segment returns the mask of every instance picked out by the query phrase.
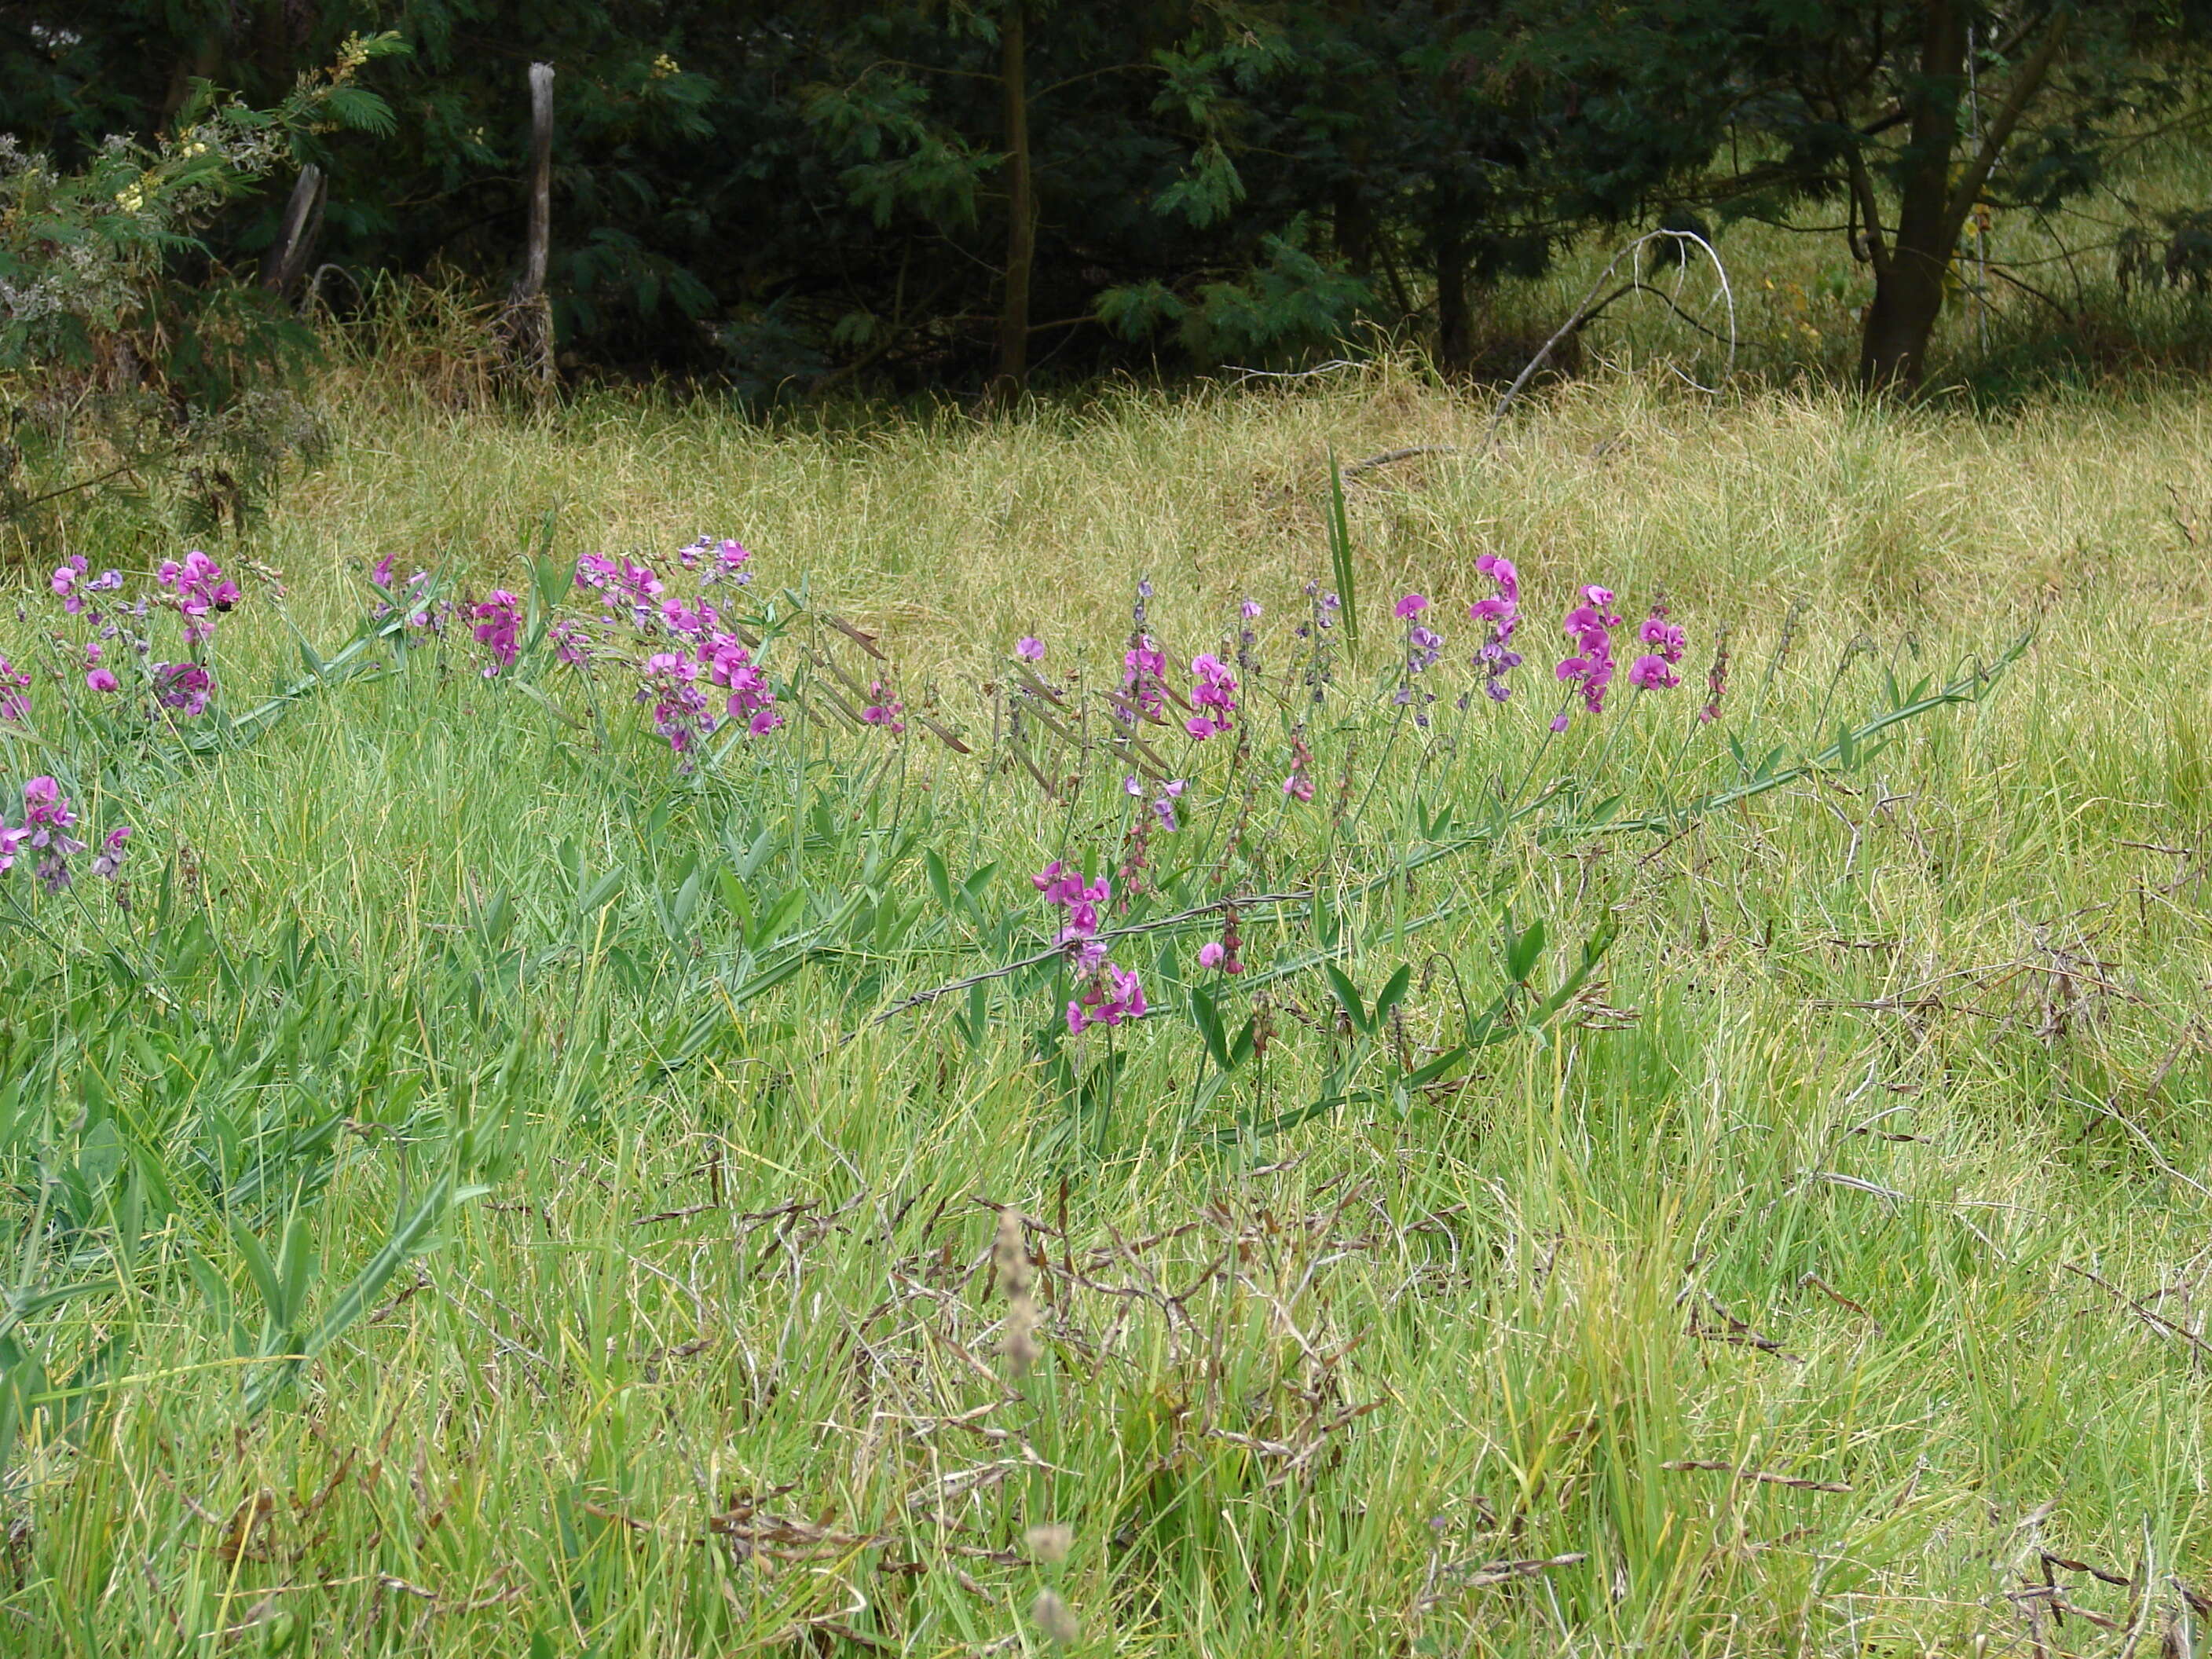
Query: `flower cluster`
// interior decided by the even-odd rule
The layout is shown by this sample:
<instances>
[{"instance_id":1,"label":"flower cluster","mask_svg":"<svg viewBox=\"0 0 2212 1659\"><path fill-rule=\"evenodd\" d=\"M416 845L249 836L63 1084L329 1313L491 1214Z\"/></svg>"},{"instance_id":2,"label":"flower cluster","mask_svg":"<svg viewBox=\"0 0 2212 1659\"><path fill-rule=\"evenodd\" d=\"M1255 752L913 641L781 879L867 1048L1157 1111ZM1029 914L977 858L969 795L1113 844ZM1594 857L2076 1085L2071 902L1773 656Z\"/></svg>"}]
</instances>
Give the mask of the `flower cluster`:
<instances>
[{"instance_id":1,"label":"flower cluster","mask_svg":"<svg viewBox=\"0 0 2212 1659\"><path fill-rule=\"evenodd\" d=\"M1151 808L1162 829L1170 833L1176 832L1180 828L1175 805L1188 787L1185 779L1164 781L1158 794L1151 802ZM1125 779L1125 793L1132 798L1142 799L1146 791L1144 782L1136 774L1130 774Z\"/></svg>"},{"instance_id":2,"label":"flower cluster","mask_svg":"<svg viewBox=\"0 0 2212 1659\"><path fill-rule=\"evenodd\" d=\"M1428 598L1419 593L1409 593L1401 598L1394 607L1394 616L1407 625L1399 684L1393 701L1400 706L1416 705L1416 724L1425 727L1430 722L1425 706L1436 701L1434 692L1423 691L1417 696L1415 681L1437 663L1443 643L1442 636L1418 620L1430 605Z\"/></svg>"},{"instance_id":3,"label":"flower cluster","mask_svg":"<svg viewBox=\"0 0 2212 1659\"><path fill-rule=\"evenodd\" d=\"M1282 787L1285 795L1302 803L1309 803L1314 799L1315 788L1310 774L1314 761L1301 725L1293 730L1291 739L1293 753L1291 770Z\"/></svg>"},{"instance_id":4,"label":"flower cluster","mask_svg":"<svg viewBox=\"0 0 2212 1659\"><path fill-rule=\"evenodd\" d=\"M1334 681L1326 635L1333 629L1341 602L1335 592L1324 592L1315 580L1308 580L1303 591L1309 602L1309 617L1295 630L1297 638L1308 641L1309 653L1303 676L1312 702L1317 704L1324 700L1327 686Z\"/></svg>"},{"instance_id":5,"label":"flower cluster","mask_svg":"<svg viewBox=\"0 0 2212 1659\"><path fill-rule=\"evenodd\" d=\"M191 719L204 712L214 688L211 672L197 662L169 663L155 664L152 671L155 698L161 706Z\"/></svg>"},{"instance_id":6,"label":"flower cluster","mask_svg":"<svg viewBox=\"0 0 2212 1659\"><path fill-rule=\"evenodd\" d=\"M726 581L740 586L750 583L751 573L747 567L752 555L735 539L703 537L679 550L677 556L685 569L700 571L702 584Z\"/></svg>"},{"instance_id":7,"label":"flower cluster","mask_svg":"<svg viewBox=\"0 0 2212 1659\"><path fill-rule=\"evenodd\" d=\"M1579 686L1587 709L1594 715L1602 713L1606 692L1614 672L1610 630L1621 625L1620 616L1610 609L1615 597L1611 590L1590 584L1581 590L1582 604L1567 614L1563 627L1577 651L1559 662L1555 673L1559 681ZM1553 722L1553 731L1565 731L1569 717L1564 709Z\"/></svg>"},{"instance_id":8,"label":"flower cluster","mask_svg":"<svg viewBox=\"0 0 2212 1659\"><path fill-rule=\"evenodd\" d=\"M1242 939L1237 907L1233 903L1225 907L1223 933L1220 939L1208 942L1200 949L1198 958L1200 967L1210 969L1217 969L1231 976L1244 972L1245 965L1241 957Z\"/></svg>"},{"instance_id":9,"label":"flower cluster","mask_svg":"<svg viewBox=\"0 0 2212 1659\"><path fill-rule=\"evenodd\" d=\"M576 560L575 585L599 594L604 615L596 626L604 634L626 624L659 644L638 665L637 703L651 708L655 730L685 762L700 740L732 720L757 737L782 724L775 692L745 641L727 627L722 613L703 596L690 599L670 593L660 575L647 564L587 553ZM750 553L734 540L703 538L678 551L678 562L702 582L749 583ZM558 661L581 672L614 653L582 623L563 620L548 630ZM496 592L471 614L486 617L493 636L477 632L507 663L516 639L513 596ZM902 731L903 706L879 695L863 719Z\"/></svg>"},{"instance_id":10,"label":"flower cluster","mask_svg":"<svg viewBox=\"0 0 2212 1659\"><path fill-rule=\"evenodd\" d=\"M490 651L495 660L481 672L485 678L493 678L516 660L520 652L520 632L523 619L516 594L497 588L470 609L469 614L476 622L473 636Z\"/></svg>"},{"instance_id":11,"label":"flower cluster","mask_svg":"<svg viewBox=\"0 0 2212 1659\"><path fill-rule=\"evenodd\" d=\"M1127 722L1139 716L1158 719L1164 705L1161 685L1167 670L1164 653L1149 634L1136 632L1124 657L1124 672L1121 690L1121 707L1115 712Z\"/></svg>"},{"instance_id":12,"label":"flower cluster","mask_svg":"<svg viewBox=\"0 0 2212 1659\"><path fill-rule=\"evenodd\" d=\"M903 702L890 696L882 681L871 681L869 690L870 702L862 708L860 717L864 722L884 728L894 735L902 733L905 730Z\"/></svg>"},{"instance_id":13,"label":"flower cluster","mask_svg":"<svg viewBox=\"0 0 2212 1659\"><path fill-rule=\"evenodd\" d=\"M583 555L576 562L575 580L578 586L601 592L603 607L612 616L626 611L633 626L641 630L652 628L659 617L658 603L665 590L663 582L649 567L634 563L626 557L616 561L599 555Z\"/></svg>"},{"instance_id":14,"label":"flower cluster","mask_svg":"<svg viewBox=\"0 0 2212 1659\"><path fill-rule=\"evenodd\" d=\"M1192 670L1195 678L1189 701L1195 712L1184 724L1193 738L1203 740L1231 729L1237 705L1237 681L1218 658L1207 653L1193 659Z\"/></svg>"},{"instance_id":15,"label":"flower cluster","mask_svg":"<svg viewBox=\"0 0 2212 1659\"><path fill-rule=\"evenodd\" d=\"M1495 702L1504 702L1512 693L1504 677L1524 660L1510 646L1519 620L1517 568L1504 556L1486 552L1475 562L1478 571L1493 580L1498 591L1493 595L1474 602L1469 605L1469 620L1488 626L1488 634L1472 658L1472 665L1486 675L1486 693Z\"/></svg>"},{"instance_id":16,"label":"flower cluster","mask_svg":"<svg viewBox=\"0 0 2212 1659\"><path fill-rule=\"evenodd\" d=\"M1641 690L1668 689L1680 684L1680 676L1674 671L1684 654L1686 641L1682 626L1668 620L1668 610L1663 597L1656 598L1639 630L1638 639L1654 649L1638 657L1631 665L1628 676L1630 683Z\"/></svg>"},{"instance_id":17,"label":"flower cluster","mask_svg":"<svg viewBox=\"0 0 2212 1659\"><path fill-rule=\"evenodd\" d=\"M1065 912L1054 944L1066 954L1079 977L1079 993L1066 1005L1070 1035L1078 1035L1092 1024L1113 1026L1143 1017L1149 1011L1135 970L1123 969L1109 959L1109 945L1097 937L1101 911L1110 897L1110 884L1103 877L1086 884L1081 873L1056 860L1030 879L1047 903L1059 907Z\"/></svg>"},{"instance_id":18,"label":"flower cluster","mask_svg":"<svg viewBox=\"0 0 2212 1659\"><path fill-rule=\"evenodd\" d=\"M0 817L0 875L4 875L27 853L38 854L35 872L39 880L50 894L70 885L72 879L67 860L87 848L85 843L70 833L78 823L69 799L62 794L58 781L51 776L33 777L23 787L24 823L12 828ZM132 831L120 826L107 836L93 866L95 873L111 880L120 869L124 844Z\"/></svg>"},{"instance_id":19,"label":"flower cluster","mask_svg":"<svg viewBox=\"0 0 2212 1659\"><path fill-rule=\"evenodd\" d=\"M49 582L52 592L61 599L64 611L72 616L83 614L89 602L88 595L120 589L124 580L119 571L112 569L103 572L100 576L86 580L87 562L82 554L70 556L53 572Z\"/></svg>"},{"instance_id":20,"label":"flower cluster","mask_svg":"<svg viewBox=\"0 0 2212 1659\"><path fill-rule=\"evenodd\" d=\"M202 644L212 637L214 624L213 613L227 613L240 599L240 590L210 556L198 550L188 551L183 561L164 561L156 572L159 582L171 591L171 599L184 619L185 639L188 645Z\"/></svg>"}]
</instances>

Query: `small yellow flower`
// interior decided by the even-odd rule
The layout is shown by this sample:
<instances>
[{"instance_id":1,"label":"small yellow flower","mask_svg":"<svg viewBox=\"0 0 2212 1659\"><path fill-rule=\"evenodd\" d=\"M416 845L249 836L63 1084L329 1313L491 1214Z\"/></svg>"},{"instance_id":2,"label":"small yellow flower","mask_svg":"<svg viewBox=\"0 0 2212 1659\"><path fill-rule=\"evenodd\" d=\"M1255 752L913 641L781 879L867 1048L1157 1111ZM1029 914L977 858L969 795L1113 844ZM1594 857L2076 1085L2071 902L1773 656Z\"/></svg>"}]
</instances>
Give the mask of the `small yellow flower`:
<instances>
[{"instance_id":1,"label":"small yellow flower","mask_svg":"<svg viewBox=\"0 0 2212 1659\"><path fill-rule=\"evenodd\" d=\"M670 56L664 52L656 56L652 67L653 70L652 78L658 80L680 73L679 64Z\"/></svg>"},{"instance_id":2,"label":"small yellow flower","mask_svg":"<svg viewBox=\"0 0 2212 1659\"><path fill-rule=\"evenodd\" d=\"M133 185L118 192L115 198L118 205L127 213L136 213L141 210L144 204L144 196L140 185Z\"/></svg>"}]
</instances>

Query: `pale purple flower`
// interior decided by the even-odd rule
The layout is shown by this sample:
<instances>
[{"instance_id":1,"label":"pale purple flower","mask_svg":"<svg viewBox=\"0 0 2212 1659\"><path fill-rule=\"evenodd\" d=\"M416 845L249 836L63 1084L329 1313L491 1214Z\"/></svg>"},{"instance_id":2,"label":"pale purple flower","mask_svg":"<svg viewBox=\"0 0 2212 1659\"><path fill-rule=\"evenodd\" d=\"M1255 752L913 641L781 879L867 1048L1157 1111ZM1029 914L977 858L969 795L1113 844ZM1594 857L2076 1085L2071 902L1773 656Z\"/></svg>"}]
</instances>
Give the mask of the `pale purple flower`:
<instances>
[{"instance_id":1,"label":"pale purple flower","mask_svg":"<svg viewBox=\"0 0 2212 1659\"><path fill-rule=\"evenodd\" d=\"M1260 602L1248 597L1243 600L1240 608L1241 616L1245 621L1257 620L1262 614L1262 608Z\"/></svg>"},{"instance_id":2,"label":"pale purple flower","mask_svg":"<svg viewBox=\"0 0 2212 1659\"><path fill-rule=\"evenodd\" d=\"M1022 660L1031 663L1041 661L1045 653L1044 643L1034 635L1024 635L1018 641L1014 648L1014 654Z\"/></svg>"},{"instance_id":3,"label":"pale purple flower","mask_svg":"<svg viewBox=\"0 0 2212 1659\"><path fill-rule=\"evenodd\" d=\"M133 832L129 826L121 826L110 831L104 839L101 850L93 860L92 870L96 876L110 880L115 879L123 862L125 844Z\"/></svg>"},{"instance_id":4,"label":"pale purple flower","mask_svg":"<svg viewBox=\"0 0 2212 1659\"><path fill-rule=\"evenodd\" d=\"M27 843L30 832L27 828L13 828L0 820L0 875L4 875L13 866L24 846Z\"/></svg>"},{"instance_id":5,"label":"pale purple flower","mask_svg":"<svg viewBox=\"0 0 2212 1659\"><path fill-rule=\"evenodd\" d=\"M1210 969L1218 967L1226 956L1225 947L1219 940L1210 941L1200 949L1198 959L1201 967Z\"/></svg>"},{"instance_id":6,"label":"pale purple flower","mask_svg":"<svg viewBox=\"0 0 2212 1659\"><path fill-rule=\"evenodd\" d=\"M115 675L106 667L94 667L84 675L85 684L92 690L105 693L112 693L119 690L119 684Z\"/></svg>"}]
</instances>

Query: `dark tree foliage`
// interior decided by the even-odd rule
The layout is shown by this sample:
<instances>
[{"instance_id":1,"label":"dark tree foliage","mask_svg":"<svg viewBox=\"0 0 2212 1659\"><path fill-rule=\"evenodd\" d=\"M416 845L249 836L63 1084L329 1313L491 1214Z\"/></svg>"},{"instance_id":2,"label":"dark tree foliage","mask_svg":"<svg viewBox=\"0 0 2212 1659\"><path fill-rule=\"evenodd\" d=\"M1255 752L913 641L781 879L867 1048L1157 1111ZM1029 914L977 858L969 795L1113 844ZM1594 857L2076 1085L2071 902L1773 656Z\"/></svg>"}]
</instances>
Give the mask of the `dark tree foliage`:
<instances>
[{"instance_id":1,"label":"dark tree foliage","mask_svg":"<svg viewBox=\"0 0 2212 1659\"><path fill-rule=\"evenodd\" d=\"M313 267L455 272L502 289L521 252L528 64L557 69L551 298L571 357L624 370L726 376L761 394L866 382L1018 392L1034 377L1169 364L1292 361L1366 324L1419 331L1448 368L1473 363L1497 282L1539 271L1575 236L1675 211L1790 215L1815 202L1841 209L1875 281L1863 372L1875 385L1917 379L1963 227L1981 201L2057 202L2094 182L2119 136L2182 106L2201 0L1814 2L1802 0L882 0L733 3L695 0L0 0L0 129L67 163L113 133L158 131L202 79L269 105L352 33L395 30L411 49L364 76L398 113L394 134L308 133L297 148L329 180ZM276 179L212 228L208 246L242 273L276 234L288 180Z\"/></svg>"}]
</instances>

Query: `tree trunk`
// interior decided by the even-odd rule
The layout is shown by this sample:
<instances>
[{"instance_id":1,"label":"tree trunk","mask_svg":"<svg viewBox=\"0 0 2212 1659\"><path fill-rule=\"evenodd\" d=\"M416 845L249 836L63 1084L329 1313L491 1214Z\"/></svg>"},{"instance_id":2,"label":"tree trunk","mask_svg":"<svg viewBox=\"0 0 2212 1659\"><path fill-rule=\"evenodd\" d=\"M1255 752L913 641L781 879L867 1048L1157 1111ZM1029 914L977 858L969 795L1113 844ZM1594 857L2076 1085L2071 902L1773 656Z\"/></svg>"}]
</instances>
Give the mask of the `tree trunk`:
<instances>
[{"instance_id":1,"label":"tree trunk","mask_svg":"<svg viewBox=\"0 0 2212 1659\"><path fill-rule=\"evenodd\" d=\"M1951 178L1960 137L1959 107L1964 78L1968 25L1965 7L1953 0L1925 0L1921 56L1894 235L1883 248L1877 227L1869 223L1869 242L1875 249L1875 294L1863 325L1859 379L1869 390L1910 389L1922 379L1929 342L1943 303L1947 270L1958 233L1952 210Z\"/></svg>"},{"instance_id":2,"label":"tree trunk","mask_svg":"<svg viewBox=\"0 0 2212 1659\"><path fill-rule=\"evenodd\" d=\"M1015 0L1006 8L1001 22L1001 70L1009 219L1006 262L998 329L995 368L986 395L988 402L1000 406L1013 402L1025 388L1034 246L1035 216L1025 77L1025 28L1027 7L1023 0Z\"/></svg>"},{"instance_id":3,"label":"tree trunk","mask_svg":"<svg viewBox=\"0 0 2212 1659\"><path fill-rule=\"evenodd\" d=\"M1437 313L1437 365L1447 376L1464 375L1471 370L1475 355L1473 314L1468 295L1468 260L1464 240L1455 234L1439 237L1435 252Z\"/></svg>"}]
</instances>

